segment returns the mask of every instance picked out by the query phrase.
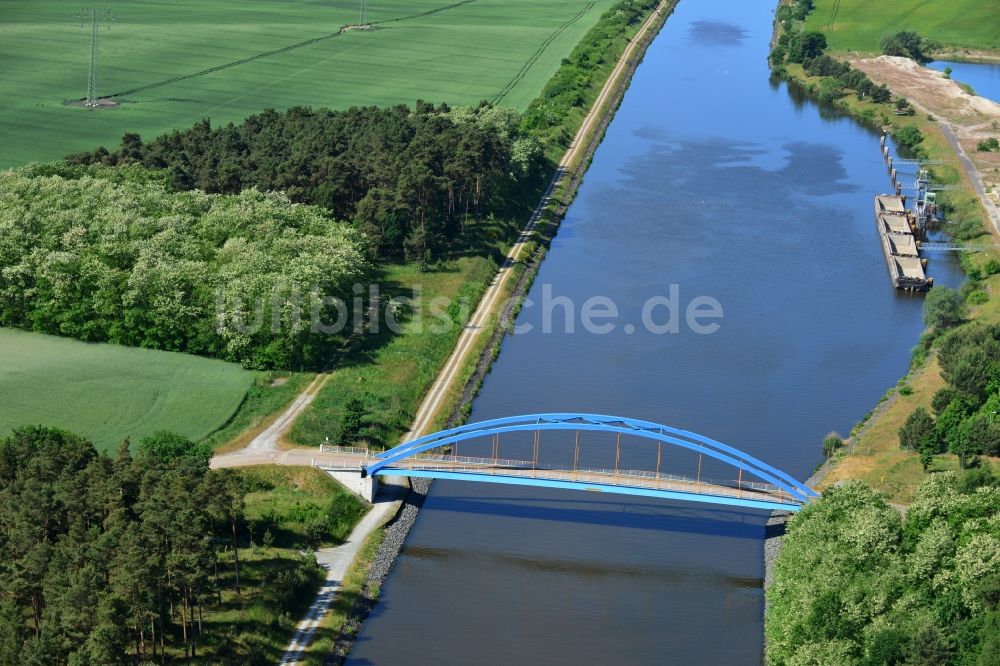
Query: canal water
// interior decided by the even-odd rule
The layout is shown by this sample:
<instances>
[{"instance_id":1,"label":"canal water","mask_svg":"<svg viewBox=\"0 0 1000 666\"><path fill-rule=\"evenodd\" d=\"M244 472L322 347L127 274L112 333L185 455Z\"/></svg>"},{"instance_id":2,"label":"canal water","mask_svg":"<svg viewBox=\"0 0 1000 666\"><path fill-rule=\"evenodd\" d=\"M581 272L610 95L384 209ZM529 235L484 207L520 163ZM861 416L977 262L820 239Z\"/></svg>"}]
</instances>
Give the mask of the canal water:
<instances>
[{"instance_id":1,"label":"canal water","mask_svg":"<svg viewBox=\"0 0 1000 666\"><path fill-rule=\"evenodd\" d=\"M845 433L907 369L909 353L921 333L921 296L896 292L890 286L873 219L873 194L890 189L875 133L829 109L822 109L770 79L766 61L774 1L682 0L641 65L530 292L517 324L534 330L509 337L473 408L472 420L546 411L579 411L631 416L689 429L732 444L804 480L821 459L821 440L830 429ZM762 544L764 512L601 494L436 481L350 658L351 664L752 664L760 662L763 636ZM680 331L663 334L643 326L641 313L649 298L670 297L673 284ZM613 332L587 333L580 322L581 305L592 296L607 296L619 309ZM683 319L684 308L699 296L716 300L724 312L713 334L695 332ZM611 467L616 444L587 434L580 465ZM575 332L568 332L561 307L545 333L545 295L567 297L576 307ZM622 467L651 467L656 453L632 443L623 452ZM542 458L567 460L573 445L544 434ZM960 278L944 254L928 267L939 283L954 284ZM668 451L665 469L694 475L694 461ZM524 457L529 442L505 439L500 457ZM654 310L656 324L668 319L665 307Z\"/></svg>"},{"instance_id":2,"label":"canal water","mask_svg":"<svg viewBox=\"0 0 1000 666\"><path fill-rule=\"evenodd\" d=\"M947 68L951 68L951 78L956 81L970 85L976 94L1000 103L1000 64L984 63L973 63L942 61L934 61L926 66L939 71L943 71Z\"/></svg>"}]
</instances>

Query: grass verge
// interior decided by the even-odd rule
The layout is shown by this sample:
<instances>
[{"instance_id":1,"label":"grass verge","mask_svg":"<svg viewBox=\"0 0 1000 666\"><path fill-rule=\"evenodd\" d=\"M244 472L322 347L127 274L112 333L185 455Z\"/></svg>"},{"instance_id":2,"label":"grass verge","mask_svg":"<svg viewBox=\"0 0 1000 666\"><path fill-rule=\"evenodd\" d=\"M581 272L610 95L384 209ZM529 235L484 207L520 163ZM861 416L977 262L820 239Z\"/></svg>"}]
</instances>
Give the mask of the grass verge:
<instances>
[{"instance_id":1,"label":"grass verge","mask_svg":"<svg viewBox=\"0 0 1000 666\"><path fill-rule=\"evenodd\" d=\"M237 411L223 427L204 439L217 453L225 453L243 448L258 434L270 425L309 384L316 375L312 373L258 372L243 401Z\"/></svg>"},{"instance_id":2,"label":"grass verge","mask_svg":"<svg viewBox=\"0 0 1000 666\"><path fill-rule=\"evenodd\" d=\"M264 545L303 549L337 545L343 542L357 523L370 507L364 502L321 470L310 467L263 465L243 468L236 470L248 492L246 497L245 518L251 542Z\"/></svg>"},{"instance_id":3,"label":"grass verge","mask_svg":"<svg viewBox=\"0 0 1000 666\"><path fill-rule=\"evenodd\" d=\"M348 571L345 575L340 588L327 614L321 621L316 631L314 641L303 655L302 663L308 666L323 666L332 652L336 641L342 630L349 614L354 605L363 594L367 573L384 539L385 528L380 527L369 535Z\"/></svg>"}]
</instances>

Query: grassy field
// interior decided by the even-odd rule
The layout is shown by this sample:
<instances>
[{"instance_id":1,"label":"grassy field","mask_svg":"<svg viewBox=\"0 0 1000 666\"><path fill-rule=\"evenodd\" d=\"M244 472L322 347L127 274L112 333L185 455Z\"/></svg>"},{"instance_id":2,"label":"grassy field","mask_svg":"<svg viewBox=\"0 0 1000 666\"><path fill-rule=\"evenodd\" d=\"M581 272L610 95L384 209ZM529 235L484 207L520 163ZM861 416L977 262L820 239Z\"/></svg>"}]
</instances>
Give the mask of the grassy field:
<instances>
[{"instance_id":1,"label":"grassy field","mask_svg":"<svg viewBox=\"0 0 1000 666\"><path fill-rule=\"evenodd\" d=\"M881 37L903 30L913 30L924 36L946 45L973 49L1000 50L1000 14L995 3L978 0L894 0L890 2L874 2L870 0L815 0L815 9L806 20L806 28L825 32L831 51L879 52Z\"/></svg>"},{"instance_id":2,"label":"grassy field","mask_svg":"<svg viewBox=\"0 0 1000 666\"><path fill-rule=\"evenodd\" d=\"M236 121L262 109L306 105L346 108L352 105L414 103L416 99L469 105L488 98L519 109L528 105L584 33L611 4L612 0L383 0L369 3L369 20L377 24L369 31L352 30L334 37L342 25L357 22L358 2L269 1L181 0L174 2L106 2L114 12L115 24L100 34L98 89L101 96L129 90L118 108L94 111L64 105L65 100L85 97L90 46L89 29L82 30L77 19L78 4L64 0L0 1L0 93L8 101L0 122L0 167L61 158L68 153L102 145L117 146L123 132L135 131L147 137L209 117L216 123Z\"/></svg>"},{"instance_id":3,"label":"grassy field","mask_svg":"<svg viewBox=\"0 0 1000 666\"><path fill-rule=\"evenodd\" d=\"M171 429L193 439L200 439L221 426L236 412L254 379L254 374L234 364L177 353L100 344L91 344L46 335L0 328L0 433L1 437L20 425L41 424L69 429L91 439L99 449L112 449L128 436L134 442L159 429Z\"/></svg>"}]
</instances>

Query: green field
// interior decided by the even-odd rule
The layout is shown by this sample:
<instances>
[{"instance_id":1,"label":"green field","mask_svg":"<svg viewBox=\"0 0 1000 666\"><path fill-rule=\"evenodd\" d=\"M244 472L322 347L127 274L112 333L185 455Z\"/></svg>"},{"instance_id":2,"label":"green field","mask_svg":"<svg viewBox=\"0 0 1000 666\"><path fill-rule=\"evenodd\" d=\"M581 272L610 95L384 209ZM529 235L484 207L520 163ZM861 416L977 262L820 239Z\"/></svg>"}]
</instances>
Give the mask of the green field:
<instances>
[{"instance_id":1,"label":"green field","mask_svg":"<svg viewBox=\"0 0 1000 666\"><path fill-rule=\"evenodd\" d=\"M807 29L825 32L831 51L879 52L879 41L885 36L903 30L913 30L944 45L973 49L1000 50L1000 8L997 3L983 0L893 0L889 2L875 2L871 0L815 0L815 8L806 21Z\"/></svg>"},{"instance_id":2,"label":"green field","mask_svg":"<svg viewBox=\"0 0 1000 666\"><path fill-rule=\"evenodd\" d=\"M16 426L40 424L68 429L88 438L100 449L112 449L128 436L134 442L159 429L170 429L193 439L200 439L219 427L236 411L253 381L254 374L234 364L177 353L82 342L46 335L0 328L0 436L5 436Z\"/></svg>"},{"instance_id":3,"label":"green field","mask_svg":"<svg viewBox=\"0 0 1000 666\"><path fill-rule=\"evenodd\" d=\"M418 99L468 105L485 99L524 109L582 36L612 4L612 0L370 0L369 20L378 24L371 30L336 34L341 26L358 21L357 0L292 0L276 3L265 0L190 0L106 3L114 12L115 22L100 34L98 89L101 95L142 88L180 77L189 77L125 95L119 108L94 111L64 105L64 100L85 98L90 47L89 27L82 30L77 17L80 3L63 0L0 0L0 93L7 103L0 119L0 168L32 161L46 161L100 145L117 146L124 131L137 131L147 139L171 128L187 127L206 116L217 122L237 121L262 109L306 105L345 108L353 105L413 103Z\"/></svg>"}]
</instances>

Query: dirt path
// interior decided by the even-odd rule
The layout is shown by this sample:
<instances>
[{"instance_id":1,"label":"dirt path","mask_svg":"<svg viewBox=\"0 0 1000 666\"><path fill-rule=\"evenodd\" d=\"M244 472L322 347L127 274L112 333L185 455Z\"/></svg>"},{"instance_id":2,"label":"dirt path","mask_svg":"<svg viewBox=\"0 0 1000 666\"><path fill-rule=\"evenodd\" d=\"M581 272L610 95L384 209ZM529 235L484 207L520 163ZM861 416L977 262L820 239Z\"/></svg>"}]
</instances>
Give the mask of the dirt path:
<instances>
[{"instance_id":1,"label":"dirt path","mask_svg":"<svg viewBox=\"0 0 1000 666\"><path fill-rule=\"evenodd\" d=\"M851 64L865 73L875 81L886 85L896 94L907 98L920 113L934 117L959 160L992 224L994 236L1000 235L1000 208L989 194L990 187L997 187L996 171L1000 164L1000 153L977 153L973 156L969 154L979 140L1000 135L1000 103L968 93L957 83L940 72L921 66L908 58L881 56L876 58L854 59ZM992 183L985 173L994 173Z\"/></svg>"},{"instance_id":2,"label":"dirt path","mask_svg":"<svg viewBox=\"0 0 1000 666\"><path fill-rule=\"evenodd\" d=\"M996 236L1000 236L1000 209L989 195L981 173L962 145L958 135L958 128L948 120L940 119L939 124L949 143L955 151L963 168L966 173L992 224Z\"/></svg>"},{"instance_id":3,"label":"dirt path","mask_svg":"<svg viewBox=\"0 0 1000 666\"><path fill-rule=\"evenodd\" d=\"M277 462L282 452L279 443L284 434L289 430L298 416L314 399L329 377L328 373L320 373L313 380L275 420L251 440L244 448L228 453L214 456L211 462L212 468L244 466L269 463L282 464L303 464L301 463L281 463Z\"/></svg>"},{"instance_id":4,"label":"dirt path","mask_svg":"<svg viewBox=\"0 0 1000 666\"><path fill-rule=\"evenodd\" d=\"M428 433L450 390L456 385L459 373L490 317L495 311L516 263L520 258L553 194L571 165L583 154L588 144L586 139L605 112L604 106L613 93L619 80L641 39L667 5L667 0L662 0L633 38L612 71L561 161L541 200L533 212L527 224L484 294L474 314L463 330L449 359L431 386L415 416L414 422L403 441L408 441Z\"/></svg>"}]
</instances>

